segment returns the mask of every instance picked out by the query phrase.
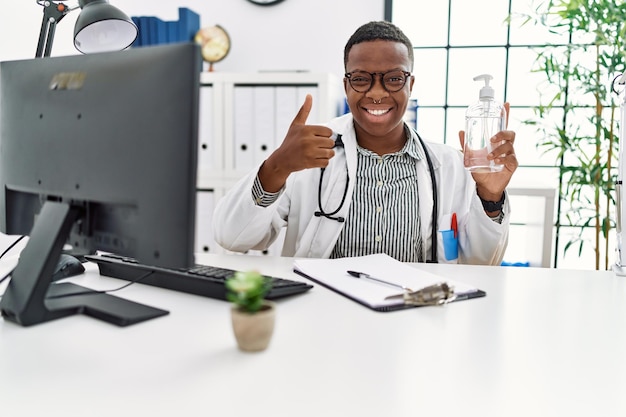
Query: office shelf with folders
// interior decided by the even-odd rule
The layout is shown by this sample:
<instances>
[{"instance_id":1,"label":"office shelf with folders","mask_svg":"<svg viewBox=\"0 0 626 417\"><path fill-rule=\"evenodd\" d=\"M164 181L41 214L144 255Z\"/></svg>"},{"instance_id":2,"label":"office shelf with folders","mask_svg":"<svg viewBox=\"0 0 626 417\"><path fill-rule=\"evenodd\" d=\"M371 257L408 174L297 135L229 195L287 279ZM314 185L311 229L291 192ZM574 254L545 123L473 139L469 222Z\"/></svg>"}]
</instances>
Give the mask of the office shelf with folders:
<instances>
[{"instance_id":1,"label":"office shelf with folders","mask_svg":"<svg viewBox=\"0 0 626 417\"><path fill-rule=\"evenodd\" d=\"M198 206L198 230L196 240L196 249L201 252L224 253L212 240L208 217L212 212L212 208L222 195L239 179L266 158L281 144L291 122L302 105L307 94L313 96L313 107L307 121L312 124L327 122L342 112L343 89L339 78L331 73L291 72L230 73L206 72L201 74L199 141L198 156L198 187L199 193ZM265 251L253 254L280 255L281 243Z\"/></svg>"}]
</instances>

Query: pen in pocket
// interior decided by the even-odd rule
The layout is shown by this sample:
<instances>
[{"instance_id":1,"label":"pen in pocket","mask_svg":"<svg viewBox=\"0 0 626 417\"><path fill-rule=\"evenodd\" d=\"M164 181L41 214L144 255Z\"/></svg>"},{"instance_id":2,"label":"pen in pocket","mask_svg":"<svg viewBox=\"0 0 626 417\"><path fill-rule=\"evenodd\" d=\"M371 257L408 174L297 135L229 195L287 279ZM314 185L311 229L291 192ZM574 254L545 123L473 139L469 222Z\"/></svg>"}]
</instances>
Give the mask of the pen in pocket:
<instances>
[{"instance_id":1,"label":"pen in pocket","mask_svg":"<svg viewBox=\"0 0 626 417\"><path fill-rule=\"evenodd\" d=\"M459 235L457 217L455 212L451 214L450 225L450 229L444 230L440 230L442 237L443 244L444 248L445 260L454 260L458 258L458 239Z\"/></svg>"}]
</instances>

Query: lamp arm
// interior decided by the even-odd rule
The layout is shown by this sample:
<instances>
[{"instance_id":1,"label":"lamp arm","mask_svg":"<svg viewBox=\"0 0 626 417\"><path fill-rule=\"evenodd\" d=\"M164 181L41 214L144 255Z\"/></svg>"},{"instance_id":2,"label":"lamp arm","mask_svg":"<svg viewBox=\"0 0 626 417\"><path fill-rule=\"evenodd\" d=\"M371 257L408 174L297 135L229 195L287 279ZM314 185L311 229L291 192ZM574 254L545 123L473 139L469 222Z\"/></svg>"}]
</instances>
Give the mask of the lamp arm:
<instances>
[{"instance_id":1,"label":"lamp arm","mask_svg":"<svg viewBox=\"0 0 626 417\"><path fill-rule=\"evenodd\" d=\"M44 11L35 58L41 58L50 56L52 46L56 27L56 24L67 14L78 7L78 6L71 8L63 3L46 0L37 0L36 2L44 7Z\"/></svg>"}]
</instances>

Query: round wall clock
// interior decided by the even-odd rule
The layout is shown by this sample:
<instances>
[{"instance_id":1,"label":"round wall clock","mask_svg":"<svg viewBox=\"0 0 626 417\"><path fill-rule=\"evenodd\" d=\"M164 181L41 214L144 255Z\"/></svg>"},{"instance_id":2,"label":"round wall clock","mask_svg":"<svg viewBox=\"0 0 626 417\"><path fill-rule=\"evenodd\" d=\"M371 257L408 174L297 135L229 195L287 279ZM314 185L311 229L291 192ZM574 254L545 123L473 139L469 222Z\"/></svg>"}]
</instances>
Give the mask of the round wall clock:
<instances>
[{"instance_id":1,"label":"round wall clock","mask_svg":"<svg viewBox=\"0 0 626 417\"><path fill-rule=\"evenodd\" d=\"M284 0L247 0L250 2L256 5L267 6L274 5L279 3L283 1Z\"/></svg>"}]
</instances>

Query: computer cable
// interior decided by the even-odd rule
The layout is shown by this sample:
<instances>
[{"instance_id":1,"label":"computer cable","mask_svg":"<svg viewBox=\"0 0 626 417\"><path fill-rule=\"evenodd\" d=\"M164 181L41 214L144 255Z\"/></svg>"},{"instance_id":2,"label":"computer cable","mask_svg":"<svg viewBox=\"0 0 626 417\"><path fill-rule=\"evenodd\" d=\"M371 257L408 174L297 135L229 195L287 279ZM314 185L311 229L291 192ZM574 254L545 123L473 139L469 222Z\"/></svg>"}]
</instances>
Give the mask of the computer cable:
<instances>
[{"instance_id":1,"label":"computer cable","mask_svg":"<svg viewBox=\"0 0 626 417\"><path fill-rule=\"evenodd\" d=\"M63 298L65 297L81 295L100 294L105 294L121 290L133 284L141 281L154 273L154 271L150 271L145 274L141 276L137 279L129 282L120 287L109 290L101 290L97 291L95 290L83 291L72 293L55 296L49 296L45 298L47 299ZM0 255L0 259L4 256L24 238L27 236L23 235L17 239L3 251ZM13 269L0 279L0 284L10 277L15 269L14 267ZM0 297L1 300L3 294Z\"/></svg>"},{"instance_id":2,"label":"computer cable","mask_svg":"<svg viewBox=\"0 0 626 417\"><path fill-rule=\"evenodd\" d=\"M6 249L0 255L0 259L14 247L23 239L27 236L23 235L17 239Z\"/></svg>"},{"instance_id":3,"label":"computer cable","mask_svg":"<svg viewBox=\"0 0 626 417\"><path fill-rule=\"evenodd\" d=\"M0 284L5 280L10 277L15 269L14 267L13 269L6 274L6 275L1 278L0 279Z\"/></svg>"},{"instance_id":4,"label":"computer cable","mask_svg":"<svg viewBox=\"0 0 626 417\"><path fill-rule=\"evenodd\" d=\"M81 295L87 295L106 294L117 291L121 290L133 284L141 281L148 277L154 273L154 271L149 271L137 279L129 282L117 288L109 290L90 290L64 294L53 296L47 296L46 298L47 300L51 299L55 299Z\"/></svg>"},{"instance_id":5,"label":"computer cable","mask_svg":"<svg viewBox=\"0 0 626 417\"><path fill-rule=\"evenodd\" d=\"M4 281L11 276L15 268L12 269L12 270L7 273L4 277L0 278L0 284ZM1 299L1 294L0 297Z\"/></svg>"},{"instance_id":6,"label":"computer cable","mask_svg":"<svg viewBox=\"0 0 626 417\"><path fill-rule=\"evenodd\" d=\"M27 236L23 235L19 237L0 254L0 259L6 255L11 249L17 245L20 241L26 237ZM10 277L15 269L14 267L13 269L0 279L0 284ZM3 294L0 294L0 299L1 299Z\"/></svg>"}]
</instances>

